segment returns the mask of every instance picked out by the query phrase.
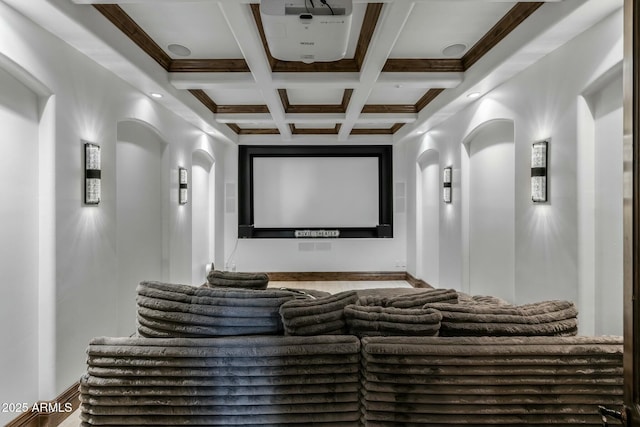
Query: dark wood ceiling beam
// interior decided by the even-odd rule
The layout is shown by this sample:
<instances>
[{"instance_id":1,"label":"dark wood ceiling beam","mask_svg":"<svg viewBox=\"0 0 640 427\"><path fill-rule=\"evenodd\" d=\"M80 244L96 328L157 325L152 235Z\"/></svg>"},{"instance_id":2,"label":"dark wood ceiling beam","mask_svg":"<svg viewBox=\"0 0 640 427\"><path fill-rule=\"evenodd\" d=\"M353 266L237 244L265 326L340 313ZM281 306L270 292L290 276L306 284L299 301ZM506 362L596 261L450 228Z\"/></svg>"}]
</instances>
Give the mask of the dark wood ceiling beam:
<instances>
[{"instance_id":1,"label":"dark wood ceiling beam","mask_svg":"<svg viewBox=\"0 0 640 427\"><path fill-rule=\"evenodd\" d=\"M386 129L368 128L354 128L350 133L350 135L388 135L392 134L391 128Z\"/></svg>"},{"instance_id":2,"label":"dark wood ceiling beam","mask_svg":"<svg viewBox=\"0 0 640 427\"><path fill-rule=\"evenodd\" d=\"M129 38L168 72L172 59L126 12L121 7L115 4L95 4L92 6L96 9Z\"/></svg>"},{"instance_id":3,"label":"dark wood ceiling beam","mask_svg":"<svg viewBox=\"0 0 640 427\"><path fill-rule=\"evenodd\" d=\"M241 131L241 129L237 124L233 123L227 123L227 126L233 131L237 134L239 134Z\"/></svg>"},{"instance_id":4,"label":"dark wood ceiling beam","mask_svg":"<svg viewBox=\"0 0 640 427\"><path fill-rule=\"evenodd\" d=\"M406 124L404 123L396 123L389 128L385 129L375 128L355 128L351 131L350 135L388 135L393 134L403 126Z\"/></svg>"},{"instance_id":5,"label":"dark wood ceiling beam","mask_svg":"<svg viewBox=\"0 0 640 427\"><path fill-rule=\"evenodd\" d=\"M358 70L361 68L369 46L381 12L383 5L382 3L369 3L366 10L356 48L354 58L358 68Z\"/></svg>"},{"instance_id":6,"label":"dark wood ceiling beam","mask_svg":"<svg viewBox=\"0 0 640 427\"><path fill-rule=\"evenodd\" d=\"M280 97L285 113L286 113L290 112L288 111L291 106L291 105L288 98L288 94L286 89L278 89L278 93Z\"/></svg>"},{"instance_id":7,"label":"dark wood ceiling beam","mask_svg":"<svg viewBox=\"0 0 640 427\"><path fill-rule=\"evenodd\" d=\"M204 105L214 114L218 112L218 106L203 90L199 89L189 89L189 92L195 97Z\"/></svg>"},{"instance_id":8,"label":"dark wood ceiling beam","mask_svg":"<svg viewBox=\"0 0 640 427\"><path fill-rule=\"evenodd\" d=\"M250 129L246 129L240 128L238 134L243 135L269 135L280 134L279 130L276 128L270 128Z\"/></svg>"},{"instance_id":9,"label":"dark wood ceiling beam","mask_svg":"<svg viewBox=\"0 0 640 427\"><path fill-rule=\"evenodd\" d=\"M465 70L469 68L474 64L503 39L535 11L545 2L520 2L510 9L504 17L499 21L463 56L462 61Z\"/></svg>"},{"instance_id":10,"label":"dark wood ceiling beam","mask_svg":"<svg viewBox=\"0 0 640 427\"><path fill-rule=\"evenodd\" d=\"M268 106L264 105L217 105L217 112L221 114L248 114L269 113Z\"/></svg>"},{"instance_id":11,"label":"dark wood ceiling beam","mask_svg":"<svg viewBox=\"0 0 640 427\"><path fill-rule=\"evenodd\" d=\"M181 59L171 61L168 70L170 72L250 72L248 65L244 59Z\"/></svg>"},{"instance_id":12,"label":"dark wood ceiling beam","mask_svg":"<svg viewBox=\"0 0 640 427\"><path fill-rule=\"evenodd\" d=\"M359 72L360 70L354 59L342 59L338 61L330 62L316 62L308 64L294 61L281 61L276 59L275 63L272 67L272 72Z\"/></svg>"},{"instance_id":13,"label":"dark wood ceiling beam","mask_svg":"<svg viewBox=\"0 0 640 427\"><path fill-rule=\"evenodd\" d=\"M342 101L341 104L343 112L347 113L346 112L353 93L353 89L345 89L343 95Z\"/></svg>"},{"instance_id":14,"label":"dark wood ceiling beam","mask_svg":"<svg viewBox=\"0 0 640 427\"><path fill-rule=\"evenodd\" d=\"M339 132L341 124L336 124L334 128L296 128L295 124L290 124L290 127L292 134L301 135L337 135Z\"/></svg>"},{"instance_id":15,"label":"dark wood ceiling beam","mask_svg":"<svg viewBox=\"0 0 640 427\"><path fill-rule=\"evenodd\" d=\"M272 70L278 60L273 57L270 52L267 42L260 14L260 5L255 3L250 5L253 17L260 35L264 50L267 56L268 61Z\"/></svg>"},{"instance_id":16,"label":"dark wood ceiling beam","mask_svg":"<svg viewBox=\"0 0 640 427\"><path fill-rule=\"evenodd\" d=\"M399 113L397 114L417 113L415 105L405 104L370 104L364 106L361 113L388 114Z\"/></svg>"},{"instance_id":17,"label":"dark wood ceiling beam","mask_svg":"<svg viewBox=\"0 0 640 427\"><path fill-rule=\"evenodd\" d=\"M444 91L444 89L440 88L438 89L431 89L427 91L419 101L415 104L415 108L416 112L419 112L437 97L440 93Z\"/></svg>"},{"instance_id":18,"label":"dark wood ceiling beam","mask_svg":"<svg viewBox=\"0 0 640 427\"><path fill-rule=\"evenodd\" d=\"M407 123L395 123L391 128L391 133L394 134L396 132L406 124Z\"/></svg>"},{"instance_id":19,"label":"dark wood ceiling beam","mask_svg":"<svg viewBox=\"0 0 640 427\"><path fill-rule=\"evenodd\" d=\"M422 59L400 58L392 58L387 60L381 72L463 72L464 68L462 60L458 59Z\"/></svg>"}]
</instances>

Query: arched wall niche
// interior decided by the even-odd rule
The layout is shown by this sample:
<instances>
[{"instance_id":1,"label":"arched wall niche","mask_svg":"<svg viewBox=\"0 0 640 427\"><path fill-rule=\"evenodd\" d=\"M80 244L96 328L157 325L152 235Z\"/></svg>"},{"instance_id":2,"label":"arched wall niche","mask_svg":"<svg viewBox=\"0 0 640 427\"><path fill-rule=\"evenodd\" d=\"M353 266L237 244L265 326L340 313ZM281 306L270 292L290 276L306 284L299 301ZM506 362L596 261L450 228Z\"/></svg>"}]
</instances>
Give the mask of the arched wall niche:
<instances>
[{"instance_id":1,"label":"arched wall niche","mask_svg":"<svg viewBox=\"0 0 640 427\"><path fill-rule=\"evenodd\" d=\"M135 290L138 283L144 280L169 280L169 203L171 198L177 202L177 178L173 187L170 185L169 148L167 143L154 126L136 119L125 119L117 123L116 163L116 191L117 197L116 220L117 227L116 238L116 248L118 272L118 331L122 334L130 334L135 324ZM174 188L175 195L171 197L169 189ZM174 166L175 177L178 169Z\"/></svg>"},{"instance_id":2,"label":"arched wall niche","mask_svg":"<svg viewBox=\"0 0 640 427\"><path fill-rule=\"evenodd\" d=\"M461 163L462 244L463 290L472 294L495 295L512 302L515 300L515 223L515 130L514 121L509 119L492 119L476 125L462 140Z\"/></svg>"},{"instance_id":3,"label":"arched wall niche","mask_svg":"<svg viewBox=\"0 0 640 427\"><path fill-rule=\"evenodd\" d=\"M416 267L418 277L434 287L438 287L440 283L439 271L440 257L440 221L441 191L441 169L439 152L434 149L428 149L421 153L416 162Z\"/></svg>"},{"instance_id":4,"label":"arched wall niche","mask_svg":"<svg viewBox=\"0 0 640 427\"><path fill-rule=\"evenodd\" d=\"M620 307L623 301L623 222L622 188L623 174L622 63L620 62L595 79L578 98L577 190L578 196L577 220L578 224L578 288L580 319L580 333L592 335L622 335L623 321Z\"/></svg>"},{"instance_id":5,"label":"arched wall niche","mask_svg":"<svg viewBox=\"0 0 640 427\"><path fill-rule=\"evenodd\" d=\"M55 217L55 95L46 85L18 63L4 54L0 54L0 122L4 126L0 140L0 192L4 200L0 215L0 239L6 243L0 262L0 277L5 284L0 291L0 339L11 344L0 354L0 375L5 385L0 393L0 400L32 402L49 398L55 394L55 372L50 368L55 362L56 312L55 308L56 290L55 221L50 220ZM0 414L0 423L8 422L16 414Z\"/></svg>"},{"instance_id":6,"label":"arched wall niche","mask_svg":"<svg viewBox=\"0 0 640 427\"><path fill-rule=\"evenodd\" d=\"M191 176L192 188L191 193L192 215L192 284L198 284L204 282L206 278L206 265L213 262L215 257L215 188L216 184L215 177L215 159L209 152L202 149L195 149L192 154L192 171Z\"/></svg>"}]
</instances>

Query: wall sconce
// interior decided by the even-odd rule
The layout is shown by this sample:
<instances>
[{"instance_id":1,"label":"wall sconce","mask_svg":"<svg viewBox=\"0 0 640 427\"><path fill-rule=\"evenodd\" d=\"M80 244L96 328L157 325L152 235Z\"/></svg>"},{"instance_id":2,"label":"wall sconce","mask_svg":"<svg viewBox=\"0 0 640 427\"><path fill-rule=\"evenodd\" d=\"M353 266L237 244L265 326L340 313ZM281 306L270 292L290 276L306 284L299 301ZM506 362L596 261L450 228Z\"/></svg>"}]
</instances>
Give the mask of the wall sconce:
<instances>
[{"instance_id":1,"label":"wall sconce","mask_svg":"<svg viewBox=\"0 0 640 427\"><path fill-rule=\"evenodd\" d=\"M443 201L446 203L452 203L452 167L446 167L443 171Z\"/></svg>"},{"instance_id":2,"label":"wall sconce","mask_svg":"<svg viewBox=\"0 0 640 427\"><path fill-rule=\"evenodd\" d=\"M96 205L100 203L101 199L101 150L100 146L92 143L84 143L84 176L85 180L84 189L84 202L88 205Z\"/></svg>"},{"instance_id":3,"label":"wall sconce","mask_svg":"<svg viewBox=\"0 0 640 427\"><path fill-rule=\"evenodd\" d=\"M179 167L179 204L182 205L186 204L188 200L188 178L186 169Z\"/></svg>"},{"instance_id":4,"label":"wall sconce","mask_svg":"<svg viewBox=\"0 0 640 427\"><path fill-rule=\"evenodd\" d=\"M531 196L533 202L547 202L547 157L548 141L541 141L533 144L531 154Z\"/></svg>"}]
</instances>

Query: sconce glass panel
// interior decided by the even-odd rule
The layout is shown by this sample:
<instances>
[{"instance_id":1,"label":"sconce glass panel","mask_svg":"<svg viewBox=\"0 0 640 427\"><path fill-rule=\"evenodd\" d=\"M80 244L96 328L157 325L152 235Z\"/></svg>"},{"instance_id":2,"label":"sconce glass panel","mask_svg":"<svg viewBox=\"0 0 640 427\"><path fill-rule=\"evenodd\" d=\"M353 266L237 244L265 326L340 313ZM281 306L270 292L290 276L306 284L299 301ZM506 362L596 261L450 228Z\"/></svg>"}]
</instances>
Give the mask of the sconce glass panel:
<instances>
[{"instance_id":1,"label":"sconce glass panel","mask_svg":"<svg viewBox=\"0 0 640 427\"><path fill-rule=\"evenodd\" d=\"M179 168L179 204L183 205L188 202L188 181L187 170L184 168Z\"/></svg>"},{"instance_id":2,"label":"sconce glass panel","mask_svg":"<svg viewBox=\"0 0 640 427\"><path fill-rule=\"evenodd\" d=\"M531 154L531 196L533 202L547 202L547 161L548 141L541 141L533 144Z\"/></svg>"},{"instance_id":3,"label":"sconce glass panel","mask_svg":"<svg viewBox=\"0 0 640 427\"><path fill-rule=\"evenodd\" d=\"M84 143L85 153L85 187L84 198L85 204L92 205L96 205L100 203L101 199L101 157L100 146L92 143Z\"/></svg>"},{"instance_id":4,"label":"sconce glass panel","mask_svg":"<svg viewBox=\"0 0 640 427\"><path fill-rule=\"evenodd\" d=\"M446 167L443 171L443 201L446 203L451 203L452 199L452 167Z\"/></svg>"}]
</instances>

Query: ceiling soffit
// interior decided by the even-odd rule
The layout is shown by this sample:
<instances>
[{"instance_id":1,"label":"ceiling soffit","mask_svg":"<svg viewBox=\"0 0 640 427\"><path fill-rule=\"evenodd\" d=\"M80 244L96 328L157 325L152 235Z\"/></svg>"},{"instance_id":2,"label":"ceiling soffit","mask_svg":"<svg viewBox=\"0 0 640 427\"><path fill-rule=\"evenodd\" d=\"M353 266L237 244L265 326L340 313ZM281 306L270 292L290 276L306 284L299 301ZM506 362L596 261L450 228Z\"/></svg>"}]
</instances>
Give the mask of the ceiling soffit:
<instances>
[{"instance_id":1,"label":"ceiling soffit","mask_svg":"<svg viewBox=\"0 0 640 427\"><path fill-rule=\"evenodd\" d=\"M250 13L272 76L273 88L264 88L254 84L256 91L275 90L284 114L272 114L267 103L239 102L243 97L239 93L237 103L217 103L214 90L205 91L202 86L194 83L187 90L213 113L215 119L226 124L238 135L258 135L281 134L283 129L294 135L339 135L341 130L349 135L392 135L406 123L416 119L416 115L448 87L455 87L455 82L443 87L429 87L438 84L411 85L413 93L403 86L402 76L419 75L459 75L471 67L545 2L522 2L513 4L503 16L495 17L495 23L458 58L416 58L394 57L393 49L386 53L386 60L379 64L378 75L373 65L371 73L379 77L385 75L399 79L394 96L385 96L384 90L394 90L394 84L387 89L374 86L377 78L363 85L360 77L344 84L340 103L315 103L310 93L331 85L334 89L340 83L332 82L332 76L363 76L368 70L367 54L379 47L371 42L379 28L384 9L390 6L380 3L358 4L365 9L358 29L358 21L351 29L359 33L357 39L352 36L351 57L332 62L318 62L309 64L276 60L270 54L260 16L258 3L237 5L250 9ZM125 10L131 7L115 4L93 4L95 8L171 75L183 75L199 73L250 73L255 76L248 64L250 57L222 58L174 58L160 44L168 44L170 35L161 34L148 23L138 23ZM278 87L277 80L287 81L293 76L306 76L310 90L305 99L304 85L294 94L299 103L291 103L287 87ZM233 99L233 88L224 86L224 80L219 88L225 90L224 100ZM355 91L361 91L357 98L365 101L349 106ZM144 13L144 5L139 5L132 14L139 17ZM225 46L226 51L242 52L241 46ZM303 126L304 120L312 117L318 125ZM264 99L264 93L254 98L247 96L245 87L244 99ZM387 100L383 103L366 102L370 95L373 100ZM402 102L402 97L398 88L407 93L406 102ZM398 27L395 40L402 36L402 29ZM166 33L175 33L181 29L171 28ZM207 34L208 29L191 30ZM226 34L222 39L229 45L229 38ZM180 1L171 6L177 8ZM230 32L228 25L223 31ZM420 19L412 15L411 20ZM155 39L148 34L155 33Z\"/></svg>"}]
</instances>

